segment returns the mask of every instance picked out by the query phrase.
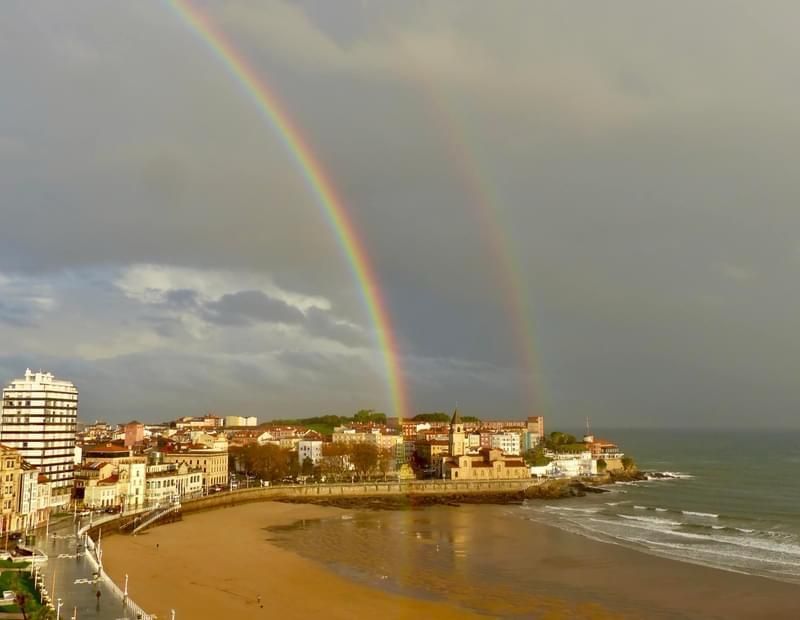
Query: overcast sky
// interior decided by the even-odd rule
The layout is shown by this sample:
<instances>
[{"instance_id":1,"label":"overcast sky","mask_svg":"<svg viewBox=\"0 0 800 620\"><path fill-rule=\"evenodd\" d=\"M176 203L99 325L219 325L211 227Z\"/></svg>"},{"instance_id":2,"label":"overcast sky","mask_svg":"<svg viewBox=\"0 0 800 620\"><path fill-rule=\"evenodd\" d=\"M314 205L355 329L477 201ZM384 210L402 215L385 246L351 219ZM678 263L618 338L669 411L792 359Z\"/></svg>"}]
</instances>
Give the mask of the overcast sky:
<instances>
[{"instance_id":1,"label":"overcast sky","mask_svg":"<svg viewBox=\"0 0 800 620\"><path fill-rule=\"evenodd\" d=\"M589 414L595 426L797 426L800 407L800 174L797 169L800 140L800 7L794 2L446 2L196 0L279 95L329 171L363 237L394 318L414 410L452 409L492 419L544 412L549 427L575 428ZM164 2L5 0L0 12L0 382L20 376L28 365L74 380L81 391L81 418L157 420L209 411L279 417L391 409L380 351L361 296L331 230L280 139L218 60ZM519 350L526 345L504 282L510 263L533 337L529 366ZM537 395L533 401L524 387L531 372Z\"/></svg>"}]
</instances>

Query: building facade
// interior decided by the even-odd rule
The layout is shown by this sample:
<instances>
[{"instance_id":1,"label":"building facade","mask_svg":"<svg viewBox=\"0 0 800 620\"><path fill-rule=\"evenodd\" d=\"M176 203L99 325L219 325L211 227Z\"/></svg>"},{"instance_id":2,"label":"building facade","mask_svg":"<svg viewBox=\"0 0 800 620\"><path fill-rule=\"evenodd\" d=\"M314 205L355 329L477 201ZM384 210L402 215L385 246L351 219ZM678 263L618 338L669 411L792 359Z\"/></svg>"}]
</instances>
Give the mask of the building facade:
<instances>
[{"instance_id":1,"label":"building facade","mask_svg":"<svg viewBox=\"0 0 800 620\"><path fill-rule=\"evenodd\" d=\"M297 445L298 451L298 460L301 466L304 462L307 457L314 466L318 465L322 458L322 446L323 442L319 440L300 440Z\"/></svg>"},{"instance_id":2,"label":"building facade","mask_svg":"<svg viewBox=\"0 0 800 620\"><path fill-rule=\"evenodd\" d=\"M24 378L13 380L3 391L2 414L0 418L0 443L18 451L24 459L49 479L51 487L51 502L54 507L64 506L70 502L74 483L74 453L78 406L78 391L71 381L57 380L51 373L35 372L27 368Z\"/></svg>"},{"instance_id":3,"label":"building facade","mask_svg":"<svg viewBox=\"0 0 800 620\"><path fill-rule=\"evenodd\" d=\"M128 423L124 427L124 446L130 448L142 443L145 437L144 428L144 424L134 420Z\"/></svg>"},{"instance_id":4,"label":"building facade","mask_svg":"<svg viewBox=\"0 0 800 620\"><path fill-rule=\"evenodd\" d=\"M162 458L164 463L186 464L189 469L198 469L202 471L203 481L203 488L207 489L216 485L223 486L227 485L229 480L228 457L228 451L199 448L184 448L171 451L163 451Z\"/></svg>"}]
</instances>

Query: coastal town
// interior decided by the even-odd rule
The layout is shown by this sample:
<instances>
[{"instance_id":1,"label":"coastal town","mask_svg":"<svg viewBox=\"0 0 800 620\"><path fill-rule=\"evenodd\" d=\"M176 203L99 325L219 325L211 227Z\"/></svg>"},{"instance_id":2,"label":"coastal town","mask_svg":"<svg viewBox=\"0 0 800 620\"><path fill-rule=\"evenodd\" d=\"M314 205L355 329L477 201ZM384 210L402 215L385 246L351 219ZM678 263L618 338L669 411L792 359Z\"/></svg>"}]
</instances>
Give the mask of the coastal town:
<instances>
[{"instance_id":1,"label":"coastal town","mask_svg":"<svg viewBox=\"0 0 800 620\"><path fill-rule=\"evenodd\" d=\"M52 511L85 510L127 511L159 506L171 502L257 486L336 483L369 480L487 480L584 477L626 468L626 458L615 443L586 434L581 440L558 431L546 435L543 416L531 416L521 420L481 420L459 414L427 413L404 421L371 411L360 411L351 418L326 416L293 422L261 422L254 416L204 414L151 424L135 420L120 424L97 421L88 425L78 422L78 390L71 382L57 379L51 373L26 371L22 378L11 381L4 390L0 431L0 474L5 482L0 532L4 534L30 530L44 524Z\"/></svg>"},{"instance_id":2,"label":"coastal town","mask_svg":"<svg viewBox=\"0 0 800 620\"><path fill-rule=\"evenodd\" d=\"M544 417L537 415L518 420L484 420L454 412L421 413L410 419L393 418L371 410L362 410L349 417L332 415L296 420L261 421L254 416L203 414L154 423L135 420L116 424L100 421L87 424L78 421L79 392L75 385L48 372L29 370L4 386L0 424L0 475L3 481L0 539L9 562L33 562L33 556L46 560L46 554L30 544L37 532L48 531L52 520L72 516L77 526L86 518L84 550L96 564L95 579L103 577L99 529L92 529L92 523L115 521L119 530L133 533L180 515L182 505L230 497L232 501L243 492L335 489L341 495L365 482L393 483L391 493L411 495L430 481L437 491L470 488L463 485L478 484L483 491L509 488L522 490L545 479L589 479L602 473L626 470L632 465L614 442L596 438L588 431L582 440L561 432L546 433ZM48 595L43 579L35 577L29 585L29 598L55 608L60 601ZM128 604L127 584L121 598Z\"/></svg>"}]
</instances>

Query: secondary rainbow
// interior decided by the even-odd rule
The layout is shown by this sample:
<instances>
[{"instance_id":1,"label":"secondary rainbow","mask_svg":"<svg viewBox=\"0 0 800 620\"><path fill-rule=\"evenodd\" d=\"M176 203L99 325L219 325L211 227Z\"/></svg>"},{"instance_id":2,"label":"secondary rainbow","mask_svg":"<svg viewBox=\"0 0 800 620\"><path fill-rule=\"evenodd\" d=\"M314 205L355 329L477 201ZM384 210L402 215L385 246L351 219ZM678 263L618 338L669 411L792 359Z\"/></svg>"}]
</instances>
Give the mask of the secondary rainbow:
<instances>
[{"instance_id":1,"label":"secondary rainbow","mask_svg":"<svg viewBox=\"0 0 800 620\"><path fill-rule=\"evenodd\" d=\"M490 253L516 344L516 356L522 372L522 397L528 414L541 412L545 405L544 390L538 378L538 368L536 364L533 311L524 278L503 222L499 201L493 195L490 182L483 173L476 154L480 150L468 143L469 134L453 105L448 106L443 94L423 75L420 83L430 102L430 108L435 114L437 126L442 130L451 159L472 207L485 245Z\"/></svg>"},{"instance_id":2,"label":"secondary rainbow","mask_svg":"<svg viewBox=\"0 0 800 620\"><path fill-rule=\"evenodd\" d=\"M400 355L389 311L374 270L353 221L339 196L333 183L300 130L266 80L255 69L205 13L186 0L166 0L168 4L185 24L205 43L248 95L283 142L328 221L345 256L358 285L375 329L384 360L388 384L395 416L406 418L408 402L404 378L399 361Z\"/></svg>"}]
</instances>

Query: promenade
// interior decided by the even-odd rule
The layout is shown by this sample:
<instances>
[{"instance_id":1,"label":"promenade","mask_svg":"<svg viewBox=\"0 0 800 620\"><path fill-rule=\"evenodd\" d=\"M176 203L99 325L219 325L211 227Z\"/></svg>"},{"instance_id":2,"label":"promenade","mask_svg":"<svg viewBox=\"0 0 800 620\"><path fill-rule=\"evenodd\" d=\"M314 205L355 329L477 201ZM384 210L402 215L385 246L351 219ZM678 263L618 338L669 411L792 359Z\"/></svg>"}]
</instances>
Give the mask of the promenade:
<instances>
[{"instance_id":1,"label":"promenade","mask_svg":"<svg viewBox=\"0 0 800 620\"><path fill-rule=\"evenodd\" d=\"M124 606L122 601L104 581L95 581L93 575L95 570L93 565L85 555L76 535L80 520L74 521L72 516L66 516L51 524L47 537L43 529L37 533L35 546L48 555L48 561L40 566L40 571L45 575L45 586L54 600L62 598L61 618L69 620L77 613L76 620L91 619L114 620L136 620L136 613ZM83 525L88 521L84 518ZM100 594L99 600L97 594L98 590Z\"/></svg>"}]
</instances>

